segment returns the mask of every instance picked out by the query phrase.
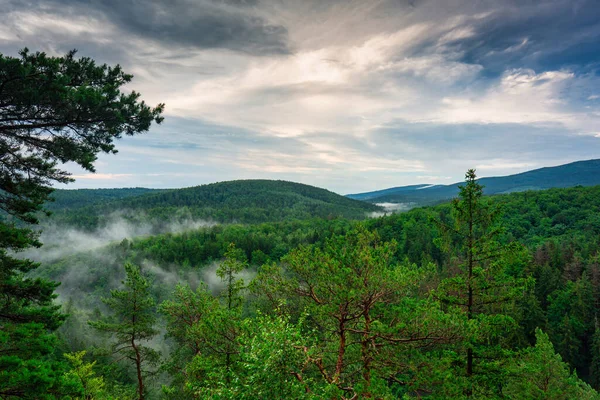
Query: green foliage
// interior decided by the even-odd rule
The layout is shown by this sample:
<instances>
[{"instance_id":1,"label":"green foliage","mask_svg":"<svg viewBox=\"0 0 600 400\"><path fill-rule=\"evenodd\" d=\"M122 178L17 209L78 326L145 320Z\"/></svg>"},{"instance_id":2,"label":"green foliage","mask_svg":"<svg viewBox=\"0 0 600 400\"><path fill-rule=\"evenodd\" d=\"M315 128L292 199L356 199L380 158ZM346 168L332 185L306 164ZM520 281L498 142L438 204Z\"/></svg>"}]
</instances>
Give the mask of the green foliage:
<instances>
[{"instance_id":1,"label":"green foliage","mask_svg":"<svg viewBox=\"0 0 600 400\"><path fill-rule=\"evenodd\" d=\"M120 67L97 66L90 58L76 59L74 50L63 57L49 57L43 53L31 53L26 49L20 52L20 57L0 56L0 285L2 293L0 299L0 395L43 398L57 392L62 364L51 357L51 337L47 332L57 328L63 319L58 306L52 305L56 283L41 279L34 279L27 275L39 265L27 259L16 258L14 254L32 246L40 246L36 233L25 223L37 223L37 212L41 211L52 190L51 185L57 182L66 183L72 181L67 172L58 168L59 164L73 162L91 172L98 152L116 152L113 142L124 134L131 135L149 130L151 122L162 122L163 104L152 109L139 100L139 93L124 94L118 89L132 79L131 75L124 74Z\"/></svg>"},{"instance_id":2,"label":"green foliage","mask_svg":"<svg viewBox=\"0 0 600 400\"><path fill-rule=\"evenodd\" d=\"M105 383L102 376L97 376L94 370L97 361L86 363L83 359L87 351L82 351L74 353L65 353L64 356L68 361L72 369L65 374L65 380L70 381L81 387L81 396L71 397L69 399L78 400L94 400L109 399L105 392Z\"/></svg>"},{"instance_id":3,"label":"green foliage","mask_svg":"<svg viewBox=\"0 0 600 400\"><path fill-rule=\"evenodd\" d=\"M98 207L105 203L130 197L140 196L145 194L156 193L163 191L162 189L134 188L116 188L112 189L77 189L73 190L57 189L52 194L52 200L44 206L51 211L58 211L67 209L72 211L78 208L91 206Z\"/></svg>"},{"instance_id":4,"label":"green foliage","mask_svg":"<svg viewBox=\"0 0 600 400\"><path fill-rule=\"evenodd\" d=\"M381 211L380 207L341 196L324 189L286 181L254 180L242 180L217 183L175 190L167 190L123 198L76 209L55 210L52 221L86 229L93 229L101 225L102 217L119 209L131 223L152 223L158 226L178 221L201 220L221 222L254 223L284 221L313 218L338 218L365 219L370 212Z\"/></svg>"},{"instance_id":5,"label":"green foliage","mask_svg":"<svg viewBox=\"0 0 600 400\"><path fill-rule=\"evenodd\" d=\"M98 152L115 153L114 140L120 138L122 134L133 135L148 130L152 122L161 123L164 104L153 108L139 101L140 94L133 92L124 95L119 88L132 80L132 76L124 73L119 66L96 65L90 58L75 59L75 50L62 57L49 57L44 53L31 53L25 48L18 58L0 55L0 153L4 154L0 188L2 192L0 208L9 214L28 222L36 222L32 213L39 210L51 191L49 184L54 181L65 183L71 181L67 172L57 168L58 163L75 162L86 170L93 171L93 163Z\"/></svg>"},{"instance_id":6,"label":"green foliage","mask_svg":"<svg viewBox=\"0 0 600 400\"><path fill-rule=\"evenodd\" d=\"M506 304L520 297L533 282L517 278L507 273L512 270L510 264L518 260L518 252L523 249L515 243L503 245L499 240L504 228L498 224L500 211L483 198L483 187L477 182L474 169L466 172L466 184L460 187L459 198L454 200L452 213L453 225L440 221L436 222L445 234L444 241L439 241L449 253L451 246L457 249L450 254L456 254L456 259L452 261L456 266L456 271L446 271L448 277L442 280L436 292L437 297L444 303L463 308L469 323L466 331L464 368L467 381L465 393L468 397L489 391L493 393L502 378L503 365L502 359L507 357L505 337L516 327L514 319L507 314Z\"/></svg>"},{"instance_id":7,"label":"green foliage","mask_svg":"<svg viewBox=\"0 0 600 400\"><path fill-rule=\"evenodd\" d=\"M274 302L285 304L293 315L295 310L307 313L306 326L315 332L317 339L313 346L305 350L306 363L311 366L316 381L332 396L352 397L391 396L390 388L385 382L396 381L410 387L404 379L409 372L407 356L414 348L427 348L451 341L458 333L461 323L440 310L439 305L420 292L421 286L431 270L410 265L396 265L392 264L395 242L381 242L379 237L359 225L354 231L327 240L323 248L312 246L298 248L283 259L283 266L263 266L254 288L255 292L265 294Z\"/></svg>"},{"instance_id":8,"label":"green foliage","mask_svg":"<svg viewBox=\"0 0 600 400\"><path fill-rule=\"evenodd\" d=\"M238 339L240 351L239 362L241 366L239 375L235 381L232 399L270 399L277 398L311 399L321 398L315 394L317 383L308 376L304 376L304 369L306 360L304 348L311 345L313 339L303 331L304 320L294 325L288 317L277 315L271 316L260 314L254 318L248 318L243 321L242 328L242 333Z\"/></svg>"},{"instance_id":9,"label":"green foliage","mask_svg":"<svg viewBox=\"0 0 600 400\"><path fill-rule=\"evenodd\" d=\"M170 397L179 399L193 397L193 390L190 390L190 381L203 379L202 375L189 375L188 365L196 357L209 357L213 353L210 344L215 338L213 334L215 328L213 316L220 307L218 300L208 290L204 284L200 284L197 289L193 291L188 285L177 285L172 298L160 304L159 311L165 317L167 325L167 336L175 342L175 348L171 355L170 359L164 367L173 378L170 386L162 389Z\"/></svg>"},{"instance_id":10,"label":"green foliage","mask_svg":"<svg viewBox=\"0 0 600 400\"><path fill-rule=\"evenodd\" d=\"M231 398L235 392L232 388L238 378L242 365L240 361L240 346L239 339L242 330L243 292L245 285L239 274L248 266L243 252L231 242L225 254L225 258L216 271L224 286L218 298L213 297L202 284L194 292L187 286L178 286L175 293L175 300L163 302L159 308L167 319L169 336L175 339L180 349L173 354L169 367L175 376L174 386L167 390L170 394L181 393L200 398Z\"/></svg>"},{"instance_id":11,"label":"green foliage","mask_svg":"<svg viewBox=\"0 0 600 400\"><path fill-rule=\"evenodd\" d=\"M509 378L503 388L503 394L509 398L522 399L566 400L571 399L600 399L600 395L578 378L576 374L570 372L569 367L554 350L552 343L547 335L539 329L536 329L536 346L525 349L509 368L510 370Z\"/></svg>"},{"instance_id":12,"label":"green foliage","mask_svg":"<svg viewBox=\"0 0 600 400\"><path fill-rule=\"evenodd\" d=\"M574 373L596 386L598 345L596 323L600 302L600 219L593 218L600 207L599 188L576 188L484 198L474 191L474 230L468 230L468 204L463 202L462 211L449 204L357 223L342 219L298 220L250 225L226 225L123 241L103 249L49 264L41 277L73 279L75 269L89 270L78 281L79 292L70 284L65 292L79 300L69 311L73 318L59 333L83 349L98 339L78 327L94 307L94 299L109 290L118 265L128 261L151 266L149 273L160 283L148 289L157 299L166 299L159 308L167 325L168 338L161 344L171 349L169 360L161 367L164 398L368 398L458 398L554 398L540 395L526 379L528 370L534 375L553 362L533 355L537 327L544 329L564 362L551 373L556 382L566 382L578 397L595 399L598 393L574 377ZM110 359L96 355L98 371L107 371L106 384L114 398L128 397L115 392L126 380L109 366ZM197 278L213 272L202 269L217 262L222 286L197 285ZM258 268L259 276L248 293L239 271ZM473 348L473 376L466 376L466 352ZM170 286L178 280L188 280L193 288L181 284L169 299ZM468 286L473 287L472 317L468 318ZM468 279L469 253L473 256L472 279ZM340 320L346 336L341 346ZM77 306L88 306L88 311L77 310ZM337 372L342 347L341 370ZM470 235L475 245L467 246Z\"/></svg>"},{"instance_id":13,"label":"green foliage","mask_svg":"<svg viewBox=\"0 0 600 400\"><path fill-rule=\"evenodd\" d=\"M43 324L32 323L9 325L0 331L0 398L28 398L51 399L63 392L62 376L66 366L52 358L52 351L56 344L54 335L48 333Z\"/></svg>"},{"instance_id":14,"label":"green foliage","mask_svg":"<svg viewBox=\"0 0 600 400\"><path fill-rule=\"evenodd\" d=\"M156 366L160 358L160 354L152 348L141 344L150 340L156 335L157 331L154 326L156 322L155 310L155 303L149 292L150 283L143 276L139 267L125 263L126 279L123 283L125 290L112 290L110 298L101 299L111 311L112 316L96 321L89 321L90 325L98 330L112 334L114 338L113 351L119 354L122 359L126 359L135 365L138 385L138 399L143 400L148 390L143 380L151 371L147 368Z\"/></svg>"}]
</instances>

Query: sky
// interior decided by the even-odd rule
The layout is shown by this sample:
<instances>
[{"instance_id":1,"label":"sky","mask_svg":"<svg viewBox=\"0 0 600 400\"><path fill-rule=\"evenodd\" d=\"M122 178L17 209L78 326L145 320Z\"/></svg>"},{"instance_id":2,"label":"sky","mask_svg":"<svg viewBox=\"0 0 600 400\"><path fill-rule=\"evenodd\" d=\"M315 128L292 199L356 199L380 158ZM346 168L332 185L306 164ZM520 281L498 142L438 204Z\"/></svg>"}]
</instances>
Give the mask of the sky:
<instances>
[{"instance_id":1,"label":"sky","mask_svg":"<svg viewBox=\"0 0 600 400\"><path fill-rule=\"evenodd\" d=\"M0 0L0 53L13 56L23 47L60 56L72 49L101 63L119 64L135 78L124 90L137 90L148 104L166 103L165 122L146 133L118 141L118 155L100 155L93 175L67 164L77 181L68 187L184 187L234 179L281 179L309 184L345 194L412 184L447 184L461 181L467 168L476 168L479 176L496 176L600 157L600 3L596 0L468 0L169 0Z\"/></svg>"}]
</instances>

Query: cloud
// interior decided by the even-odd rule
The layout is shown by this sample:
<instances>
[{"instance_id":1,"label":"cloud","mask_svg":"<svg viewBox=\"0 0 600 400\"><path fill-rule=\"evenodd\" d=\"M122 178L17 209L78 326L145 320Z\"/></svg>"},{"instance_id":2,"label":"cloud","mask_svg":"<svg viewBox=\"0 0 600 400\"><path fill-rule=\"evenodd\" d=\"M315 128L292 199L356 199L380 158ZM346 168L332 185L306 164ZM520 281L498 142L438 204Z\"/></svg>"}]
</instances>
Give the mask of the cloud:
<instances>
[{"instance_id":1,"label":"cloud","mask_svg":"<svg viewBox=\"0 0 600 400\"><path fill-rule=\"evenodd\" d=\"M14 24L18 32L29 34L37 34L41 31L76 33L88 32L82 22L82 16L95 25L106 24L108 29L117 30L126 35L131 35L144 40L188 50L219 48L259 55L288 53L287 30L283 26L269 23L266 19L254 12L253 1L174 0L169 1L153 0L141 3L131 0L101 0L92 2L81 0L42 0L41 2L11 1L6 14L6 21L17 15L28 15ZM49 25L37 23L49 21ZM74 15L77 19L70 21Z\"/></svg>"},{"instance_id":2,"label":"cloud","mask_svg":"<svg viewBox=\"0 0 600 400\"><path fill-rule=\"evenodd\" d=\"M532 126L525 124L486 123L450 124L394 120L372 131L364 137L322 132L298 137L270 137L250 130L203 123L193 119L170 118L167 123L145 137L123 138L118 156L102 155L98 173L105 174L126 172L132 175L117 182L123 187L144 186L169 188L190 186L232 179L284 179L326 188L342 194L417 183L447 183L460 181L468 168L484 166L481 176L510 174L545 166L556 165L576 160L597 158L600 153L600 139L591 135L567 134L560 125ZM69 187L115 187L115 180L78 181Z\"/></svg>"},{"instance_id":3,"label":"cloud","mask_svg":"<svg viewBox=\"0 0 600 400\"><path fill-rule=\"evenodd\" d=\"M476 93L466 96L446 97L442 98L442 107L436 112L431 113L432 117L448 123L538 123L558 122L573 128L577 128L579 118L564 110L562 92L576 76L570 71L549 71L537 74L532 70L508 70L497 83L482 93Z\"/></svg>"},{"instance_id":4,"label":"cloud","mask_svg":"<svg viewBox=\"0 0 600 400\"><path fill-rule=\"evenodd\" d=\"M71 177L78 180L82 179L85 180L87 179L90 180L120 180L123 178L128 178L132 176L132 174L117 174L87 173L89 174L73 175Z\"/></svg>"},{"instance_id":5,"label":"cloud","mask_svg":"<svg viewBox=\"0 0 600 400\"><path fill-rule=\"evenodd\" d=\"M346 193L412 183L436 182L435 176L460 181L466 168L481 165L486 173L499 174L597 156L600 106L595 100L600 89L597 67L600 63L600 9L594 1L545 0L537 2L504 1L383 1L200 0L150 1L139 7L132 1L45 0L40 3L0 0L5 11L0 18L0 52L14 51L23 45L57 54L76 46L100 62L119 63L136 77L128 88L138 90L148 103L166 102L166 122L146 135L120 140L118 157L100 156L97 174L92 176L73 168L81 186L135 186L172 187L243 178L289 179Z\"/></svg>"}]
</instances>

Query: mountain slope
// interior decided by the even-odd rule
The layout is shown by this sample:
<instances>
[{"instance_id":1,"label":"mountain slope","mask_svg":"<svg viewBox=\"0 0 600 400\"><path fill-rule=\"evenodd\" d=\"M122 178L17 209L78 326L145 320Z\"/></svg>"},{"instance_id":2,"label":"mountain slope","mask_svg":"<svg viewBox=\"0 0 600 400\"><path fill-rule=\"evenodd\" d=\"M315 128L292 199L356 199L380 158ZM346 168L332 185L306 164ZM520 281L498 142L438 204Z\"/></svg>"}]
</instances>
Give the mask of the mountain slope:
<instances>
[{"instance_id":1,"label":"mountain slope","mask_svg":"<svg viewBox=\"0 0 600 400\"><path fill-rule=\"evenodd\" d=\"M369 212L381 211L380 207L345 197L326 190L307 185L284 181L260 180L238 180L211 184L188 188L153 192L77 208L56 209L53 217L55 221L81 227L92 228L102 224L104 217L112 213L118 213L130 221L147 219L155 221L166 221L171 222L175 219L203 219L220 222L238 222L251 223L320 217L324 218L335 217L343 217L356 219L365 218Z\"/></svg>"},{"instance_id":2,"label":"mountain slope","mask_svg":"<svg viewBox=\"0 0 600 400\"><path fill-rule=\"evenodd\" d=\"M547 167L509 176L481 178L479 182L485 186L484 190L487 195L532 190L539 190L553 188L564 188L576 186L589 186L600 185L600 159L580 161L554 167ZM379 191L347 195L349 198L365 200L374 203L392 202L397 203L414 203L420 205L433 204L456 197L459 191L458 186L463 183L456 183L449 185L438 185L427 187L430 185L415 185L392 188Z\"/></svg>"},{"instance_id":3,"label":"mountain slope","mask_svg":"<svg viewBox=\"0 0 600 400\"><path fill-rule=\"evenodd\" d=\"M50 210L59 210L69 208L78 208L100 203L104 203L115 200L138 196L151 193L156 193L165 190L161 189L137 188L95 189L57 189L51 194L54 201L47 204L46 208Z\"/></svg>"}]
</instances>

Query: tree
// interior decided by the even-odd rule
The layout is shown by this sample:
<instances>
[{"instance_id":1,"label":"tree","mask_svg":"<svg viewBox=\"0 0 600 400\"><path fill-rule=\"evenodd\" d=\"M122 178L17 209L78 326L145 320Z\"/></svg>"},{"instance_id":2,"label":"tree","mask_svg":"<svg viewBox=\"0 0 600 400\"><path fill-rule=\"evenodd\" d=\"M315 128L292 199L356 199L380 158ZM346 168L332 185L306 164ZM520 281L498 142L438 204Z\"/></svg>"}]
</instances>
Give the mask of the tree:
<instances>
[{"instance_id":1,"label":"tree","mask_svg":"<svg viewBox=\"0 0 600 400\"><path fill-rule=\"evenodd\" d=\"M39 264L11 255L32 246L40 246L36 232L24 224L38 222L37 214L51 195L53 183L65 183L73 181L68 172L60 168L61 163L74 162L86 170L94 172L93 164L99 152L115 153L114 140L126 135L132 135L147 131L152 123L162 121L163 103L153 108L138 100L140 96L136 91L126 94L120 91L121 86L131 81L132 76L124 73L120 66L97 65L89 58L75 59L75 50L62 57L50 57L43 53L31 53L25 48L18 57L0 55L0 368L0 393L38 394L52 385L47 374L43 380L48 384L13 386L20 378L29 374L38 375L47 369L39 364L45 362L50 349L47 345L47 331L56 329L63 320L58 307L52 304L56 283L41 279L28 278L25 274L36 268Z\"/></svg>"},{"instance_id":2,"label":"tree","mask_svg":"<svg viewBox=\"0 0 600 400\"><path fill-rule=\"evenodd\" d=\"M536 329L536 345L523 350L509 367L511 373L502 393L508 398L545 399L549 400L586 399L599 399L600 397L591 387L579 379L575 373L571 373L569 367L555 351L553 346L547 335L539 329Z\"/></svg>"},{"instance_id":3,"label":"tree","mask_svg":"<svg viewBox=\"0 0 600 400\"><path fill-rule=\"evenodd\" d=\"M210 343L214 340L212 318L220 306L218 300L209 291L205 283L201 283L194 291L188 285L177 285L172 298L160 304L159 311L165 317L167 324L167 335L175 341L176 345L166 366L167 370L173 378L171 386L164 389L178 399L185 398L189 395L193 395L188 389L190 381L199 381L203 379L204 375L189 374L187 370L188 366L195 357L208 357L211 349Z\"/></svg>"},{"instance_id":4,"label":"tree","mask_svg":"<svg viewBox=\"0 0 600 400\"><path fill-rule=\"evenodd\" d=\"M107 399L108 397L105 392L105 384L103 376L97 376L94 370L97 361L86 363L83 359L87 351L79 351L81 352L65 353L64 356L69 362L72 369L65 374L65 381L71 381L78 386L81 392L80 396L74 396L72 400L94 400Z\"/></svg>"},{"instance_id":5,"label":"tree","mask_svg":"<svg viewBox=\"0 0 600 400\"><path fill-rule=\"evenodd\" d=\"M156 321L155 310L155 303L150 293L150 284L142 274L140 268L131 264L127 263L125 269L127 275L126 280L121 283L126 287L122 290L112 290L109 297L101 300L112 310L113 315L102 320L89 322L91 326L101 331L108 332L114 336L113 351L121 355L120 359L127 359L135 365L139 400L144 400L147 390L144 380L148 371L147 367L156 365L160 357L159 353L150 347L140 344L143 342L147 342L155 336L158 332L154 327Z\"/></svg>"},{"instance_id":6,"label":"tree","mask_svg":"<svg viewBox=\"0 0 600 400\"><path fill-rule=\"evenodd\" d=\"M163 302L159 310L166 316L168 333L177 343L179 348L174 353L169 368L175 378L172 387L164 389L178 398L185 394L196 398L236 398L238 377L240 368L240 346L239 339L242 328L243 297L242 292L245 288L244 281L238 276L247 266L246 255L231 242L227 248L224 259L216 270L216 274L224 285L218 298L214 297L208 290L205 285L201 285L194 291L187 286L178 286L174 294L174 299Z\"/></svg>"},{"instance_id":7,"label":"tree","mask_svg":"<svg viewBox=\"0 0 600 400\"><path fill-rule=\"evenodd\" d=\"M225 286L222 295L224 302L224 311L220 316L222 320L220 325L227 328L223 332L222 336L226 339L221 347L222 351L225 356L225 366L226 372L225 381L228 386L231 382L231 378L234 360L233 359L237 354L236 338L239 333L239 324L241 317L243 302L241 294L245 287L243 279L239 279L239 274L248 266L245 254L241 249L236 248L235 243L230 243L226 252L224 260L216 271L217 276L220 277Z\"/></svg>"},{"instance_id":8,"label":"tree","mask_svg":"<svg viewBox=\"0 0 600 400\"><path fill-rule=\"evenodd\" d=\"M391 394L391 385L399 385L403 390L412 389L409 352L417 348L427 348L451 341L456 332L455 323L439 309L439 305L429 300L426 294L420 293L421 285L430 270L425 266L419 268L414 265L397 265L392 261L397 244L393 242L382 242L379 237L361 225L346 235L330 238L323 247L315 246L300 247L283 258L283 265L263 266L254 286L255 290L270 297L275 304L283 303L289 309L307 313L306 327L315 331L318 336L314 346L305 348L306 364L312 366L302 371L295 371L295 376L303 382L314 381L323 397L344 399L359 398L388 398ZM317 393L317 387L312 387L312 392Z\"/></svg>"},{"instance_id":9,"label":"tree","mask_svg":"<svg viewBox=\"0 0 600 400\"><path fill-rule=\"evenodd\" d=\"M505 307L519 296L522 296L531 280L518 278L505 273L510 262L520 262L519 258L525 256L522 247L513 242L506 245L501 242L500 238L504 228L499 222L499 210L483 198L483 186L477 182L475 170L469 169L465 176L466 185L460 187L459 197L453 201L452 225L436 220L437 224L445 234L442 243L448 252L454 250L459 256L452 261L457 267L455 273L449 272L450 276L442 281L438 289L438 296L444 303L460 307L465 311L469 326L469 334L465 342L464 375L467 379L465 394L470 398L477 389L480 393L492 390L502 382L497 362L503 355L502 342L511 328L515 326L514 319L507 315ZM478 358L480 365L476 365Z\"/></svg>"}]
</instances>

